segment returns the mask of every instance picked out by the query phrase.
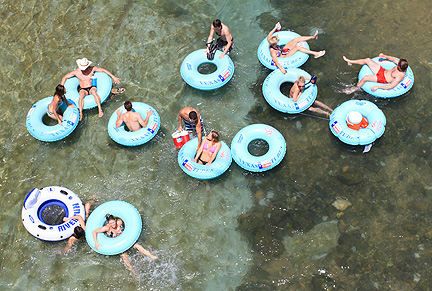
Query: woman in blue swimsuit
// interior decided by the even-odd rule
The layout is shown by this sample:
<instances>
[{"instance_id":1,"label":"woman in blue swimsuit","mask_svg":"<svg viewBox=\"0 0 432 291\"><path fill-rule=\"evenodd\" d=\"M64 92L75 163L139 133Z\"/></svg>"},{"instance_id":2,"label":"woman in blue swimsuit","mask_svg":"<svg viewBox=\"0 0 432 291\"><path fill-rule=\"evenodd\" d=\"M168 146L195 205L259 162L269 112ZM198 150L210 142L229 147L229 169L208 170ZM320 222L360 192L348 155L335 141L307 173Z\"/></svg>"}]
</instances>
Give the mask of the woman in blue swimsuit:
<instances>
[{"instance_id":1,"label":"woman in blue swimsuit","mask_svg":"<svg viewBox=\"0 0 432 291\"><path fill-rule=\"evenodd\" d=\"M210 166L215 159L217 155L217 154L221 147L221 143L219 140L219 134L215 131L211 131L208 136L206 136L203 140L203 141L196 154L195 159L192 159L192 161L205 165Z\"/></svg>"}]
</instances>

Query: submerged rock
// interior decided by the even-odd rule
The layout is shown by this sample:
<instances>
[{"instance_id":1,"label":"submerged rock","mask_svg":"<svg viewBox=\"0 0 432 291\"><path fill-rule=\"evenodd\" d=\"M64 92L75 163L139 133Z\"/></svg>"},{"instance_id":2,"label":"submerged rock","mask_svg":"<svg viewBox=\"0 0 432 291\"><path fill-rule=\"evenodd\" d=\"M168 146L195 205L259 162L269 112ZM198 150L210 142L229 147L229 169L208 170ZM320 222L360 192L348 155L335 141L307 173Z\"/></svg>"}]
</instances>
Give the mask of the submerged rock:
<instances>
[{"instance_id":1,"label":"submerged rock","mask_svg":"<svg viewBox=\"0 0 432 291\"><path fill-rule=\"evenodd\" d=\"M352 203L347 200L343 199L338 199L331 204L337 209L341 211L343 211L348 207L352 205Z\"/></svg>"}]
</instances>

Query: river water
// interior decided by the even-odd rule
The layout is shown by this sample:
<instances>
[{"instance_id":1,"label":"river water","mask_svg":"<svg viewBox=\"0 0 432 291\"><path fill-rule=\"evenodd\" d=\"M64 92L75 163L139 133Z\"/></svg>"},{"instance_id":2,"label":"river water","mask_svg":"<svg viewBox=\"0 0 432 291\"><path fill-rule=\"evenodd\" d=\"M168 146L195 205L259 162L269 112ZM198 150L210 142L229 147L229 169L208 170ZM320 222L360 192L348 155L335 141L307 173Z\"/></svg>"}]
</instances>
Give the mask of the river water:
<instances>
[{"instance_id":1,"label":"river water","mask_svg":"<svg viewBox=\"0 0 432 291\"><path fill-rule=\"evenodd\" d=\"M431 286L432 242L431 212L432 178L431 162L432 118L429 102L432 91L430 50L432 1L280 1L187 1L183 0L119 1L0 1L0 94L0 136L2 151L0 171L0 216L3 226L0 231L0 285L2 289L23 290L232 290L238 289L287 290L425 290ZM307 36L319 29L319 39L308 42L312 50L326 49L328 54L318 59L310 58L301 68L318 77L318 99L333 108L350 99L365 99L376 103L387 117L386 131L367 154L356 148L341 144L329 131L328 121L308 116L282 114L271 108L262 97L261 85L270 71L260 64L256 56L257 47L278 20L286 28ZM118 256L104 256L95 252L82 240L66 255L62 250L66 242L43 242L31 236L20 221L23 201L29 190L52 185L64 186L78 194L84 203L95 198L93 208L107 201L118 199L132 203L141 213L144 227L138 242L158 256L155 262L133 250L127 251L139 278L132 276ZM251 123L265 123L277 128L287 140L287 153L280 165L268 172L250 173L233 164L225 174L207 183L194 180L180 170L171 134L178 127L177 113L184 106L196 107L204 118L207 130L215 129L228 144L240 129ZM110 97L103 105L104 116L98 119L96 110L85 111L83 120L69 137L56 143L39 142L28 133L24 120L30 107L38 100L51 95L64 74L76 68L75 60L84 56L119 77L126 93ZM204 46L211 23L217 17L229 27L237 45L230 55L235 65L234 78L223 88L209 92L195 90L183 82L179 72L181 62L189 53ZM409 93L391 100L376 99L362 91L347 96L341 91L356 82L360 66L348 67L341 57L357 58L377 56L380 52L408 59L415 75L415 85ZM115 144L107 134L108 118L126 100L145 102L154 107L161 117L161 129L154 139L143 146L128 148ZM337 210L334 201L344 202L347 209Z\"/></svg>"}]
</instances>

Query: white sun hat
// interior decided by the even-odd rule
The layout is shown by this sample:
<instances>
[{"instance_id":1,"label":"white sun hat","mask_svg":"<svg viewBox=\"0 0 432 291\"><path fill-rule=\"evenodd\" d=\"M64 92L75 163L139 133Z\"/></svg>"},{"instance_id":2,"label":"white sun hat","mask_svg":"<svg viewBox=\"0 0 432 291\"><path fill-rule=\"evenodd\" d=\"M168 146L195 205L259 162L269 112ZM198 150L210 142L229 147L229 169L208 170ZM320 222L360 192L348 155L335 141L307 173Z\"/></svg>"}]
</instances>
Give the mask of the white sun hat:
<instances>
[{"instance_id":1,"label":"white sun hat","mask_svg":"<svg viewBox=\"0 0 432 291\"><path fill-rule=\"evenodd\" d=\"M81 59L77 59L76 62L80 70L84 70L88 68L92 63L92 62L87 59L87 58L83 58Z\"/></svg>"}]
</instances>

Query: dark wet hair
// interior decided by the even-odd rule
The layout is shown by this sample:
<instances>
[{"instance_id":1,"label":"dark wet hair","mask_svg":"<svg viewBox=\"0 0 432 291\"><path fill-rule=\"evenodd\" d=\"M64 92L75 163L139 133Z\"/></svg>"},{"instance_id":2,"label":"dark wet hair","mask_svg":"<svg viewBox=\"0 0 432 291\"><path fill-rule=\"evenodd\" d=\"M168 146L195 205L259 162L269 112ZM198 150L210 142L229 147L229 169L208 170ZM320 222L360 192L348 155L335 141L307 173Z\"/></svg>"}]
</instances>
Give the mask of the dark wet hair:
<instances>
[{"instance_id":1,"label":"dark wet hair","mask_svg":"<svg viewBox=\"0 0 432 291\"><path fill-rule=\"evenodd\" d=\"M213 24L214 27L221 27L222 25L221 21L219 19L215 19L212 24Z\"/></svg>"},{"instance_id":2,"label":"dark wet hair","mask_svg":"<svg viewBox=\"0 0 432 291\"><path fill-rule=\"evenodd\" d=\"M124 106L127 111L131 111L132 109L132 103L129 101L125 101L124 104Z\"/></svg>"},{"instance_id":3,"label":"dark wet hair","mask_svg":"<svg viewBox=\"0 0 432 291\"><path fill-rule=\"evenodd\" d=\"M115 220L116 222L116 218L112 215L110 214L106 214L106 220L107 222L111 220Z\"/></svg>"},{"instance_id":4,"label":"dark wet hair","mask_svg":"<svg viewBox=\"0 0 432 291\"><path fill-rule=\"evenodd\" d=\"M405 59L400 59L398 63L398 67L403 71L401 72L405 72L407 70L408 66L408 61Z\"/></svg>"},{"instance_id":5,"label":"dark wet hair","mask_svg":"<svg viewBox=\"0 0 432 291\"><path fill-rule=\"evenodd\" d=\"M74 228L74 232L73 236L78 239L79 239L85 236L85 232L83 228L81 226L77 226Z\"/></svg>"},{"instance_id":6,"label":"dark wet hair","mask_svg":"<svg viewBox=\"0 0 432 291\"><path fill-rule=\"evenodd\" d=\"M59 86L58 84L55 90L55 95L57 95L61 98L63 99L63 98L65 94L65 88L64 86L59 84Z\"/></svg>"},{"instance_id":7,"label":"dark wet hair","mask_svg":"<svg viewBox=\"0 0 432 291\"><path fill-rule=\"evenodd\" d=\"M212 137L215 142L219 142L219 136L218 132L214 131L211 131Z\"/></svg>"},{"instance_id":8,"label":"dark wet hair","mask_svg":"<svg viewBox=\"0 0 432 291\"><path fill-rule=\"evenodd\" d=\"M189 118L194 121L198 119L198 116L196 112L195 111L191 111L189 114Z\"/></svg>"}]
</instances>

